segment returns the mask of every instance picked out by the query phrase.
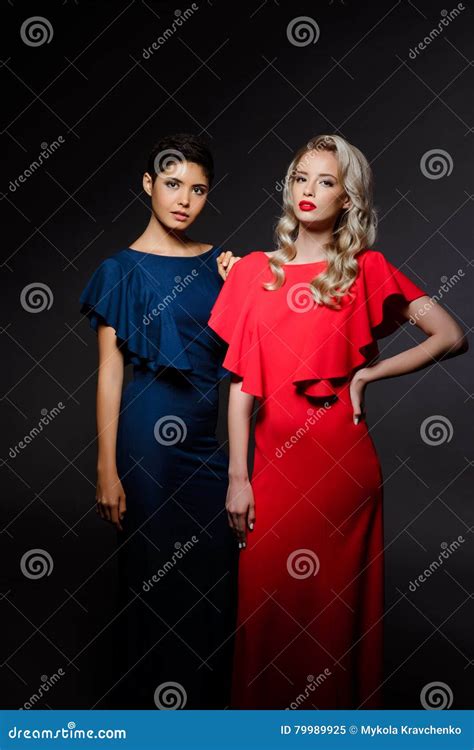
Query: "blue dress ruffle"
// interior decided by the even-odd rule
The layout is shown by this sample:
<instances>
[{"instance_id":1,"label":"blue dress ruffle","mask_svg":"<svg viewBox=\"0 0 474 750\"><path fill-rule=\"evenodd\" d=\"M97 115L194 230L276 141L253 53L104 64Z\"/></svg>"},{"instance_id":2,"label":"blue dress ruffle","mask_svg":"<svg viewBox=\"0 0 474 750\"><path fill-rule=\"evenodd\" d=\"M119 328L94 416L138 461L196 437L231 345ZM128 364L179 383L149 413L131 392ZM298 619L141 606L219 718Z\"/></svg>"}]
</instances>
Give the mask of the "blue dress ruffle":
<instances>
[{"instance_id":1,"label":"blue dress ruffle","mask_svg":"<svg viewBox=\"0 0 474 750\"><path fill-rule=\"evenodd\" d=\"M192 366L173 316L168 307L163 301L158 281L148 276L138 263L121 258L109 257L102 262L93 274L80 296L81 312L87 316L93 329L97 332L99 323L103 323L114 328L127 364L144 365L155 373L163 366L185 371L192 371Z\"/></svg>"}]
</instances>

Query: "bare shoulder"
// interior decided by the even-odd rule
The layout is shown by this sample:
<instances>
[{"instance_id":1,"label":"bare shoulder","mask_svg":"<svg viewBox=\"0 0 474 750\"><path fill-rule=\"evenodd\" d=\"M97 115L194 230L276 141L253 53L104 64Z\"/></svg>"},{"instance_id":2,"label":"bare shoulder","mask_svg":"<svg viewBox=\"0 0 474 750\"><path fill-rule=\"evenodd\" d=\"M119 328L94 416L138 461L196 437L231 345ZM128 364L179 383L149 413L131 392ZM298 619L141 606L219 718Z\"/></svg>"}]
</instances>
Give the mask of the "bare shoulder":
<instances>
[{"instance_id":1,"label":"bare shoulder","mask_svg":"<svg viewBox=\"0 0 474 750\"><path fill-rule=\"evenodd\" d=\"M214 244L211 244L202 242L192 241L194 242L189 242L186 246L188 250L192 253L196 255L203 254L207 252L216 247Z\"/></svg>"}]
</instances>

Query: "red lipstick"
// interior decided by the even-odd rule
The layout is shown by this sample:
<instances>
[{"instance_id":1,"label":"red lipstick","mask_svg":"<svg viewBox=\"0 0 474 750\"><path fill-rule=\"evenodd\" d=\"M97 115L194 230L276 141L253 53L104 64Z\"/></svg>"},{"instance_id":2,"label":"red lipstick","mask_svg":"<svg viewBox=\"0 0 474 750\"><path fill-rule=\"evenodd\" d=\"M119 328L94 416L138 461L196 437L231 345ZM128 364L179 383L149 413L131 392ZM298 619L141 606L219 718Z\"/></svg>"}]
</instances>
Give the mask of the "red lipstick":
<instances>
[{"instance_id":1,"label":"red lipstick","mask_svg":"<svg viewBox=\"0 0 474 750\"><path fill-rule=\"evenodd\" d=\"M299 206L300 210L305 211L311 211L315 209L316 209L316 205L314 203L304 200L306 201L300 201Z\"/></svg>"}]
</instances>

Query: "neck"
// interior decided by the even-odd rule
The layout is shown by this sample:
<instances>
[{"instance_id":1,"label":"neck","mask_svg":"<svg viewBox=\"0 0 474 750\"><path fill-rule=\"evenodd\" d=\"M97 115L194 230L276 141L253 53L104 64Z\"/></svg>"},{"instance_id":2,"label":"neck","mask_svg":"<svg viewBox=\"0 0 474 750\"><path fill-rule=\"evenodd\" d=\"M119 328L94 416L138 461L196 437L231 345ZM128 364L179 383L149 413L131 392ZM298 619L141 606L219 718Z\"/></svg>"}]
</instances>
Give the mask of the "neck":
<instances>
[{"instance_id":1,"label":"neck","mask_svg":"<svg viewBox=\"0 0 474 750\"><path fill-rule=\"evenodd\" d=\"M161 251L171 253L177 250L181 250L186 246L190 244L191 240L182 232L170 229L164 226L157 218L154 214L152 214L147 227L134 244L138 243L144 247L155 249L159 247Z\"/></svg>"},{"instance_id":2,"label":"neck","mask_svg":"<svg viewBox=\"0 0 474 750\"><path fill-rule=\"evenodd\" d=\"M333 237L332 230L332 226L324 228L312 229L300 224L298 236L294 243L296 249L299 262L307 261L309 262L321 260L326 260L327 254L324 246L331 241Z\"/></svg>"}]
</instances>

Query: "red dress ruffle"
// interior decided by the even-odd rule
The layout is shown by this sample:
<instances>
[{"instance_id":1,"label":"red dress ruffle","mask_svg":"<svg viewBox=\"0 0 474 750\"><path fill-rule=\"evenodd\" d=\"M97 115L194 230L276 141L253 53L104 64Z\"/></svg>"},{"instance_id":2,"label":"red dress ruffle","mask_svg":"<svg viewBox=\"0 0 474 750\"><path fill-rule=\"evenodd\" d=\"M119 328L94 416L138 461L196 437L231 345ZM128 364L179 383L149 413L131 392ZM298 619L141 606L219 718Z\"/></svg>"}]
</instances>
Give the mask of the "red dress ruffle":
<instances>
[{"instance_id":1,"label":"red dress ruffle","mask_svg":"<svg viewBox=\"0 0 474 750\"><path fill-rule=\"evenodd\" d=\"M399 313L401 307L427 293L388 261L381 252L367 249L358 254L359 273L351 288L352 300L348 293L341 302L341 309L337 311L315 304L313 309L294 316L295 325L293 344L300 358L291 379L296 389L307 396L325 398L334 396L357 369L375 360L379 354L377 340L390 334L407 321ZM260 318L262 282L272 279L265 252L252 252L234 265L211 312L209 326L229 345L223 364L225 368L243 379L242 390L259 398L266 398L271 392L264 364L269 344L274 342L269 323ZM324 262L315 266L315 274L326 266ZM304 317L304 326L299 325ZM264 292L271 296L274 292Z\"/></svg>"},{"instance_id":2,"label":"red dress ruffle","mask_svg":"<svg viewBox=\"0 0 474 750\"><path fill-rule=\"evenodd\" d=\"M222 366L243 379L242 390L257 397L264 397L265 391L261 344L256 334L256 325L254 296L263 280L262 275L262 266L258 253L251 253L234 264L212 309L208 325L229 345Z\"/></svg>"}]
</instances>

